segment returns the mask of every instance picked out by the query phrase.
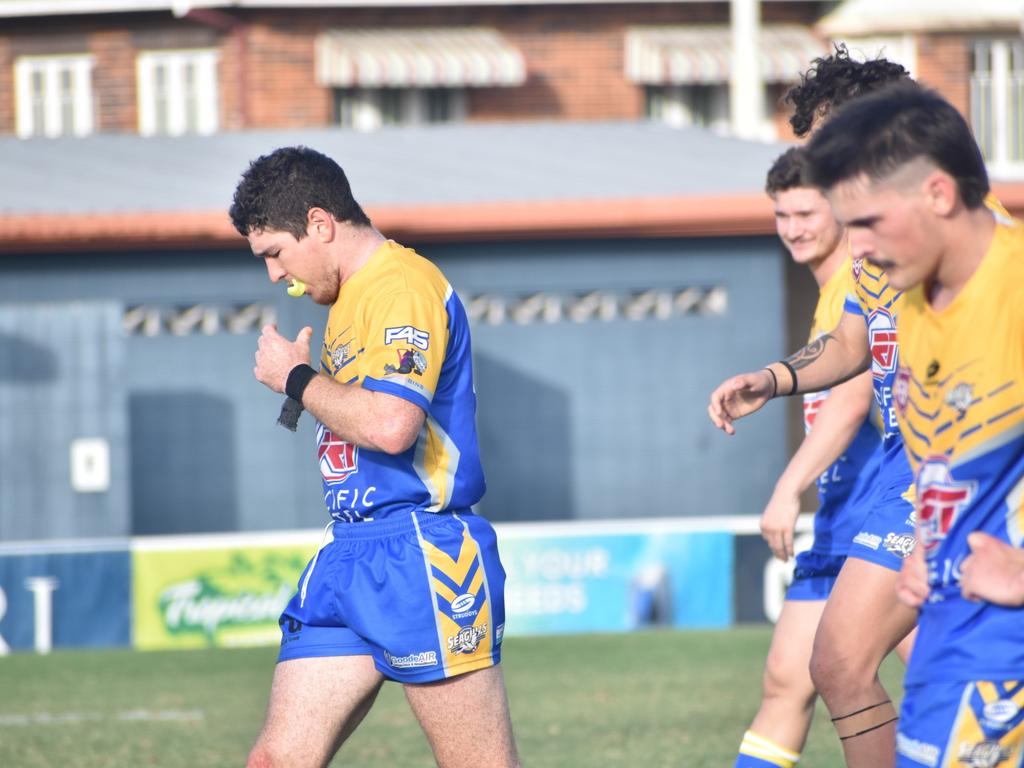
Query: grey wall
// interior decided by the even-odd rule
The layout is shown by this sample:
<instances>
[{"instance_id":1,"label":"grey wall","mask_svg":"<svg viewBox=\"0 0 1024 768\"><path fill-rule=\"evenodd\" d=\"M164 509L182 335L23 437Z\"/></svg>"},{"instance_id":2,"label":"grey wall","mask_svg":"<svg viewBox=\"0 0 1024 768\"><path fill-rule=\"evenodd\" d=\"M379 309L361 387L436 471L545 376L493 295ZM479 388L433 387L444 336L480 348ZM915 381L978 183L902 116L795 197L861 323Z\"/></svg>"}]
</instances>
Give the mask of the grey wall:
<instances>
[{"instance_id":1,"label":"grey wall","mask_svg":"<svg viewBox=\"0 0 1024 768\"><path fill-rule=\"evenodd\" d=\"M784 266L773 238L729 239L538 242L423 246L419 251L438 262L464 300L482 293L513 298L540 292L579 295L596 289L616 292L720 286L728 292L728 309L721 315L582 322L473 324L481 445L489 489L480 510L495 520L758 513L785 459L785 409L775 406L744 424L733 439L714 432L705 414L708 393L725 375L755 367L786 352ZM117 395L103 402L82 398L74 413L13 417L8 407L11 357L0 349L0 446L31 445L20 461L34 463L32 473L10 471L10 448L0 450L0 537L59 537L67 504L29 496L25 484L38 477L44 423L102 417L118 425L115 491L87 502L105 507L104 534L278 529L319 526L324 520L311 419L306 415L294 436L274 424L281 399L251 378L257 332L123 337L115 320L125 306L270 303L277 309L281 331L293 335L305 323L321 327L324 311L269 284L261 265L242 249L231 252L34 255L0 258L0 308L14 325L0 327L0 339L17 359L19 347L55 380L112 380L109 371L46 365L83 343L70 328L55 327L45 334L33 333L33 302L106 301L106 332L121 350ZM15 527L29 499L45 524ZM67 429L48 438L54 451L66 453ZM68 482L55 468L50 486Z\"/></svg>"}]
</instances>

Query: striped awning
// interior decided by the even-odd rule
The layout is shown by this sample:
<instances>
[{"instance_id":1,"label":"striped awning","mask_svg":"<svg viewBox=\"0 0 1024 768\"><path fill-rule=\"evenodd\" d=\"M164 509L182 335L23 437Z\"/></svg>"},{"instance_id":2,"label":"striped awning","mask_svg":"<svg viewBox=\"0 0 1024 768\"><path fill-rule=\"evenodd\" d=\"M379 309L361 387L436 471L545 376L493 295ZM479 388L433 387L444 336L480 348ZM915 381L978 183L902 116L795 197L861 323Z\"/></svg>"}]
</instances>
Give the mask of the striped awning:
<instances>
[{"instance_id":1,"label":"striped awning","mask_svg":"<svg viewBox=\"0 0 1024 768\"><path fill-rule=\"evenodd\" d=\"M523 57L517 49L507 43L497 31L485 28L421 28L417 29L352 29L329 31L317 39L317 76L320 84L332 87L463 87L516 86L526 82L526 69Z\"/></svg>"},{"instance_id":2,"label":"striped awning","mask_svg":"<svg viewBox=\"0 0 1024 768\"><path fill-rule=\"evenodd\" d=\"M660 27L634 27L627 30L625 65L627 78L634 83L651 85L723 83L729 80L732 48L730 29L726 26L664 26ZM767 25L761 28L760 41L761 74L765 82L795 82L809 66L812 59L827 53L827 47L805 27L794 25Z\"/></svg>"}]
</instances>

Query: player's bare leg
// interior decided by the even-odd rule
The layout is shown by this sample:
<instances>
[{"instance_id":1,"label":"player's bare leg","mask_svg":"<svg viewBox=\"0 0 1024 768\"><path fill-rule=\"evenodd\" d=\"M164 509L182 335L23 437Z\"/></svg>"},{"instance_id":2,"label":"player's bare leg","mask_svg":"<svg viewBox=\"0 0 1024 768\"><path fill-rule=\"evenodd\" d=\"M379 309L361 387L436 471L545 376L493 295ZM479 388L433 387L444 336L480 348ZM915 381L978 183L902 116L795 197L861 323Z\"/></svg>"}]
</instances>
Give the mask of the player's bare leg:
<instances>
[{"instance_id":1,"label":"player's bare leg","mask_svg":"<svg viewBox=\"0 0 1024 768\"><path fill-rule=\"evenodd\" d=\"M815 632L825 606L825 600L786 600L775 627L763 677L763 692L760 707L748 731L792 753L798 754L802 751L813 717L816 694L809 670Z\"/></svg>"},{"instance_id":2,"label":"player's bare leg","mask_svg":"<svg viewBox=\"0 0 1024 768\"><path fill-rule=\"evenodd\" d=\"M404 686L407 698L433 750L439 768L519 768L520 764L514 742L506 692L500 665L432 683Z\"/></svg>"},{"instance_id":3,"label":"player's bare leg","mask_svg":"<svg viewBox=\"0 0 1024 768\"><path fill-rule=\"evenodd\" d=\"M915 626L908 635L907 635L900 641L895 650L906 667L912 651L914 642L917 636L917 628Z\"/></svg>"},{"instance_id":4,"label":"player's bare leg","mask_svg":"<svg viewBox=\"0 0 1024 768\"><path fill-rule=\"evenodd\" d=\"M882 661L913 628L917 619L917 612L897 601L895 587L899 574L882 566L850 556L846 561L836 581L822 617L815 640L811 663L811 675L816 688L828 707L841 740L847 765L852 768L883 768L894 765L897 711L878 678L878 670Z\"/></svg>"},{"instance_id":5,"label":"player's bare leg","mask_svg":"<svg viewBox=\"0 0 1024 768\"><path fill-rule=\"evenodd\" d=\"M328 764L342 744L351 734L369 711L384 680L370 656L341 656L339 657L301 658L278 663L275 669L266 718L263 728L249 756L247 768L320 768Z\"/></svg>"}]
</instances>

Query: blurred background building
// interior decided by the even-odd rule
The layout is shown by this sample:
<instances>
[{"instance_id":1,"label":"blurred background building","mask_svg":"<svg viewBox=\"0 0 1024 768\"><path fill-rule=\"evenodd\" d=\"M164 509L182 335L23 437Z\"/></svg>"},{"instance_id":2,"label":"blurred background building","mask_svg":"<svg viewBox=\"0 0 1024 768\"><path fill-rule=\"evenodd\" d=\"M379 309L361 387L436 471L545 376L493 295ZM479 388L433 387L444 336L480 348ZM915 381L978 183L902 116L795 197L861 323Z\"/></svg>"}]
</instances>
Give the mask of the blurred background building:
<instances>
[{"instance_id":1,"label":"blurred background building","mask_svg":"<svg viewBox=\"0 0 1024 768\"><path fill-rule=\"evenodd\" d=\"M294 1L0 0L0 454L0 540L308 528L323 521L309 416L297 438L274 426L278 400L250 376L258 327L272 319L287 333L322 322L322 311L270 285L225 216L234 184L249 159L285 144L308 144L337 158L379 228L439 263L459 290L474 322L482 447L490 489L481 510L497 521L749 514L758 513L800 430L781 408L770 409L729 441L713 433L704 413L707 393L725 375L780 356L803 340L814 292L809 277L791 268L776 241L770 206L761 193L764 172L790 135L781 97L814 58L842 40L859 56L887 55L939 90L969 118L1011 211L1024 209L1024 10L1016 0L917 0L634 2Z\"/></svg>"}]
</instances>

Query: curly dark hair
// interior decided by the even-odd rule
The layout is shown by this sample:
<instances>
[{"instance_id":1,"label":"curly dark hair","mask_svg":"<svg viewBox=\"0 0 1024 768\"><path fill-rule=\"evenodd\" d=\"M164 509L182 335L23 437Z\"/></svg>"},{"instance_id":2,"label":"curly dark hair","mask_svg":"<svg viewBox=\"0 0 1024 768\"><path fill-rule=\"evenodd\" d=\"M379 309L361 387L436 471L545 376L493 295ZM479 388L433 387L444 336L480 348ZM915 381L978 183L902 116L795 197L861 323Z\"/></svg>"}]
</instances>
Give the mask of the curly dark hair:
<instances>
[{"instance_id":1,"label":"curly dark hair","mask_svg":"<svg viewBox=\"0 0 1024 768\"><path fill-rule=\"evenodd\" d=\"M335 161L323 154L307 147L298 146L280 148L251 162L236 189L229 212L234 227L244 238L254 231L269 230L290 232L298 241L307 235L308 210L315 207L323 208L338 221L371 227L371 222L354 198L345 173Z\"/></svg>"},{"instance_id":2,"label":"curly dark hair","mask_svg":"<svg viewBox=\"0 0 1024 768\"><path fill-rule=\"evenodd\" d=\"M809 133L816 122L844 103L858 96L875 91L894 82L913 82L908 71L901 65L883 58L870 59L862 62L852 59L845 43L834 44L834 52L830 55L814 59L810 68L802 74L800 84L792 87L783 98L784 103L792 104L795 110L789 121L796 136L803 137Z\"/></svg>"}]
</instances>

